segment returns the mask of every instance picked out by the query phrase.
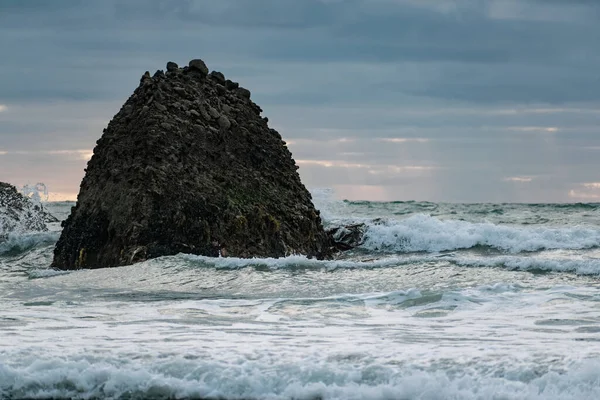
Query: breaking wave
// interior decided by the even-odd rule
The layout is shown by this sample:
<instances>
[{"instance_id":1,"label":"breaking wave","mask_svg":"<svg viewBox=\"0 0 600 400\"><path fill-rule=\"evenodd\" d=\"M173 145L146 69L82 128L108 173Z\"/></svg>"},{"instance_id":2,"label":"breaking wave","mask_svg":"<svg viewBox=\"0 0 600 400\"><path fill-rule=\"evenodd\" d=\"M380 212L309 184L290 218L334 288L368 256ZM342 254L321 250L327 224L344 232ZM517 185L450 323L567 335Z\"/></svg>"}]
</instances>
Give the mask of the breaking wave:
<instances>
[{"instance_id":1,"label":"breaking wave","mask_svg":"<svg viewBox=\"0 0 600 400\"><path fill-rule=\"evenodd\" d=\"M472 367L462 368L458 365L448 370L425 369L415 366L402 367L375 363L363 365L335 360L324 363L311 361L293 362L239 359L228 362L205 360L187 360L183 357L175 357L150 365L128 360L90 360L83 357L75 360L57 358L45 360L38 359L22 366L10 366L0 362L0 397L7 399L159 399L163 398L192 399L244 399L297 400L418 399L442 400L447 399L566 399L600 398L600 363L590 360L577 363L565 371L544 370L533 364L504 366L504 374L483 373ZM360 359L358 352L354 357Z\"/></svg>"},{"instance_id":2,"label":"breaking wave","mask_svg":"<svg viewBox=\"0 0 600 400\"><path fill-rule=\"evenodd\" d=\"M364 250L402 253L417 252L438 252L473 248L479 246L491 248L510 253L531 252L552 249L587 249L600 246L600 230L580 227L520 227L487 223L477 223L455 220L441 220L427 215L419 214L400 220L376 220L367 223L367 228L362 246Z\"/></svg>"},{"instance_id":3,"label":"breaking wave","mask_svg":"<svg viewBox=\"0 0 600 400\"><path fill-rule=\"evenodd\" d=\"M38 232L40 233L18 234L12 233L6 236L0 243L0 256L20 254L20 253L24 253L35 248L47 246L54 244L59 238L61 232Z\"/></svg>"}]
</instances>

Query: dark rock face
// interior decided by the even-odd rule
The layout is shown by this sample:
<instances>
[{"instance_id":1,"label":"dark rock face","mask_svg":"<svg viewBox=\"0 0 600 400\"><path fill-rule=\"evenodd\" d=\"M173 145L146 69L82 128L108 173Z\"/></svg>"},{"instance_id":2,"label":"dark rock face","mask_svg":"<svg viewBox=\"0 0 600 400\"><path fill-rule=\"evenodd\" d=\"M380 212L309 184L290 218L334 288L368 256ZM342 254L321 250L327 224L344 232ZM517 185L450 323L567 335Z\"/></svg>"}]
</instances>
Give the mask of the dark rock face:
<instances>
[{"instance_id":1,"label":"dark rock face","mask_svg":"<svg viewBox=\"0 0 600 400\"><path fill-rule=\"evenodd\" d=\"M222 85L226 83L224 75L221 72L213 71L210 73L213 80Z\"/></svg>"},{"instance_id":2,"label":"dark rock face","mask_svg":"<svg viewBox=\"0 0 600 400\"><path fill-rule=\"evenodd\" d=\"M77 204L63 225L64 229L55 249L53 267L63 269L110 267L130 264L147 259L181 252L210 256L224 255L238 257L280 257L292 254L302 254L322 258L330 254L330 240L323 229L319 213L313 206L310 194L301 183L294 160L278 132L270 128L260 114L262 110L249 99L250 93L231 81L225 81L221 73L208 74L208 69L202 60L192 60L188 67L174 69L173 63L166 74L159 70L151 78L149 72L143 75L139 86L110 123L98 141L81 186Z\"/></svg>"},{"instance_id":3,"label":"dark rock face","mask_svg":"<svg viewBox=\"0 0 600 400\"><path fill-rule=\"evenodd\" d=\"M167 64L166 69L167 67L167 71L171 72L175 71L179 68L177 64L173 62L169 61Z\"/></svg>"},{"instance_id":4,"label":"dark rock face","mask_svg":"<svg viewBox=\"0 0 600 400\"><path fill-rule=\"evenodd\" d=\"M0 240L7 235L14 232L20 233L22 232L43 231L47 230L46 222L54 222L57 220L46 212L41 206L36 204L26 197L19 193L15 187L6 183L0 182Z\"/></svg>"},{"instance_id":5,"label":"dark rock face","mask_svg":"<svg viewBox=\"0 0 600 400\"><path fill-rule=\"evenodd\" d=\"M198 59L194 59L189 62L189 67L192 71L193 70L200 72L202 75L206 75L210 72L203 60Z\"/></svg>"},{"instance_id":6,"label":"dark rock face","mask_svg":"<svg viewBox=\"0 0 600 400\"><path fill-rule=\"evenodd\" d=\"M359 224L356 224L336 227L328 230L327 233L330 238L330 242L333 248L339 251L345 251L353 249L362 245L364 241L364 237L367 227L363 222Z\"/></svg>"}]
</instances>

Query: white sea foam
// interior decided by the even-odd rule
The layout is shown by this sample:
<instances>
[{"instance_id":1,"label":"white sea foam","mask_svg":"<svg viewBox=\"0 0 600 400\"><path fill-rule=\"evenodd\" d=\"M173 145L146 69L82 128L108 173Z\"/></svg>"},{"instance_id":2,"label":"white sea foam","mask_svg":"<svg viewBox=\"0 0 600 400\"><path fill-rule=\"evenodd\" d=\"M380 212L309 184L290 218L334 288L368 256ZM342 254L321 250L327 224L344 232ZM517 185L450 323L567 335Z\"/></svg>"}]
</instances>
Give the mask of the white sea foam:
<instances>
[{"instance_id":1,"label":"white sea foam","mask_svg":"<svg viewBox=\"0 0 600 400\"><path fill-rule=\"evenodd\" d=\"M28 275L30 279L35 279L52 277L71 273L71 271L63 271L51 269L36 269L28 271Z\"/></svg>"},{"instance_id":2,"label":"white sea foam","mask_svg":"<svg viewBox=\"0 0 600 400\"><path fill-rule=\"evenodd\" d=\"M226 363L207 360L193 362L178 357L165 362L147 365L126 360L88 360L84 358L72 361L56 358L48 360L36 360L27 365L13 367L0 362L0 395L4 398L29 398L33 399L62 398L80 399L99 398L108 399L187 398L258 399L280 400L303 399L349 400L368 399L426 399L430 400L455 399L543 399L548 400L591 399L600 397L600 363L596 361L585 361L573 365L565 371L540 372L536 365L521 365L506 366L506 376L480 373L469 367L446 371L407 366L403 368L374 364L362 367L354 366L351 362L343 363L332 361L325 363L294 363L280 362L276 365L266 365L258 361L242 361Z\"/></svg>"},{"instance_id":3,"label":"white sea foam","mask_svg":"<svg viewBox=\"0 0 600 400\"><path fill-rule=\"evenodd\" d=\"M412 288L407 290L400 290L389 292L384 292L357 294L351 294L349 293L323 297L309 298L298 297L296 298L282 298L274 300L271 304L277 304L291 301L294 302L325 302L329 301L344 302L362 302L367 306L371 306L380 304L393 305L400 304L409 299L414 299L422 297L421 291L415 288Z\"/></svg>"},{"instance_id":4,"label":"white sea foam","mask_svg":"<svg viewBox=\"0 0 600 400\"><path fill-rule=\"evenodd\" d=\"M0 305L0 342L0 398L101 398L118 399L175 398L272 399L562 399L595 398L600 395L600 348L594 330L600 317L595 288L553 287L540 290L495 280L481 285L468 278L463 288L437 288L393 284L393 290L367 291L365 281L356 292L299 293L301 285L316 286L325 274L280 274L270 271L201 271L220 276L240 275L244 289L263 275L288 277L295 289L282 297L251 289L247 292L261 297L245 298L241 291L216 297L170 297L169 287L152 280L151 261L144 265L72 273L65 276L26 282L29 303L23 304L21 292L10 295ZM179 256L152 261L168 272L170 262L184 263ZM132 295L135 290L155 291L152 302ZM138 287L123 280L124 274L146 278ZM99 297L92 295L99 289L88 282L103 286ZM171 272L200 272L184 267ZM75 285L76 298L65 289ZM394 274L385 274L390 281Z\"/></svg>"},{"instance_id":5,"label":"white sea foam","mask_svg":"<svg viewBox=\"0 0 600 400\"><path fill-rule=\"evenodd\" d=\"M442 220L426 215L418 214L399 221L390 219L369 222L362 247L367 250L393 252L436 252L461 249L467 249L479 246L485 246L512 253L537 251L547 249L583 249L595 247L600 245L600 230L588 228L574 227L520 227L487 223L476 223L454 220Z\"/></svg>"},{"instance_id":6,"label":"white sea foam","mask_svg":"<svg viewBox=\"0 0 600 400\"><path fill-rule=\"evenodd\" d=\"M409 264L410 263L437 259L437 256L391 257L363 260L365 261L348 259L336 260L324 260L310 259L305 256L291 256L279 258L250 258L250 259L231 257L223 258L218 258L185 254L181 254L177 256L189 261L197 262L220 269L237 269L249 267L259 267L272 269L293 268L311 268L333 270L340 268L375 268L390 267Z\"/></svg>"}]
</instances>

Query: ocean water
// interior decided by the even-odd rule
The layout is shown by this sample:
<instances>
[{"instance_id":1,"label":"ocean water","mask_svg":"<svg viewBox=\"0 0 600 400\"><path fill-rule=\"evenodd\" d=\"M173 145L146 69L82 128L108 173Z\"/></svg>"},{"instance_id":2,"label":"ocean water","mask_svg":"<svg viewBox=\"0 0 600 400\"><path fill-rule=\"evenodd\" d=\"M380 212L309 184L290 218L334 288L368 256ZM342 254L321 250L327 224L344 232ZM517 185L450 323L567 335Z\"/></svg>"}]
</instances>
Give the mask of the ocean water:
<instances>
[{"instance_id":1,"label":"ocean water","mask_svg":"<svg viewBox=\"0 0 600 400\"><path fill-rule=\"evenodd\" d=\"M422 202L336 202L328 191L317 191L313 196L328 226L361 222L368 224L364 245L331 261L317 261L298 256L281 259L208 258L181 254L119 268L65 272L49 270L53 248L60 234L60 224L51 224L49 233L16 232L0 245L0 399L64 399L298 399L600 399L600 204L445 204ZM64 220L73 203L47 203L50 212Z\"/></svg>"}]
</instances>

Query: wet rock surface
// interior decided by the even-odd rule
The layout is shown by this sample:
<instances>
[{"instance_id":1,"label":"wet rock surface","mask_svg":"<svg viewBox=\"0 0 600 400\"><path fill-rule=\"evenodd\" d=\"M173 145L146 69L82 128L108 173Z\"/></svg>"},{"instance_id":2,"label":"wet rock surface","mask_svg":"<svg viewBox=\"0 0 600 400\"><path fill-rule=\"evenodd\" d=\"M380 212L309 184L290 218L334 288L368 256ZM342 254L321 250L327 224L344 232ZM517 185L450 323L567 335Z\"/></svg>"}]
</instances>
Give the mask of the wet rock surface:
<instances>
[{"instance_id":1,"label":"wet rock surface","mask_svg":"<svg viewBox=\"0 0 600 400\"><path fill-rule=\"evenodd\" d=\"M25 196L20 193L14 186L7 183L0 182L0 241L10 233L18 233L42 231L47 231L46 223L57 221L54 217L45 211L41 205L35 203Z\"/></svg>"},{"instance_id":2,"label":"wet rock surface","mask_svg":"<svg viewBox=\"0 0 600 400\"><path fill-rule=\"evenodd\" d=\"M332 228L327 231L327 235L330 237L330 241L332 248L338 251L344 251L351 250L363 244L364 240L364 236L367 229L367 225L363 223L355 224L336 227Z\"/></svg>"},{"instance_id":3,"label":"wet rock surface","mask_svg":"<svg viewBox=\"0 0 600 400\"><path fill-rule=\"evenodd\" d=\"M130 264L147 259L181 252L208 256L255 257L280 257L293 254L301 254L322 258L330 255L330 237L324 232L319 214L312 203L310 194L300 180L294 160L278 132L268 127L266 119L261 117L262 109L250 100L250 92L217 72L209 73L203 60L192 60L186 68L170 62L166 72L158 71L152 76L146 71L138 87L109 124L98 141L82 182L77 204L63 226L63 231L55 249L53 267L63 269L111 267Z\"/></svg>"}]
</instances>

